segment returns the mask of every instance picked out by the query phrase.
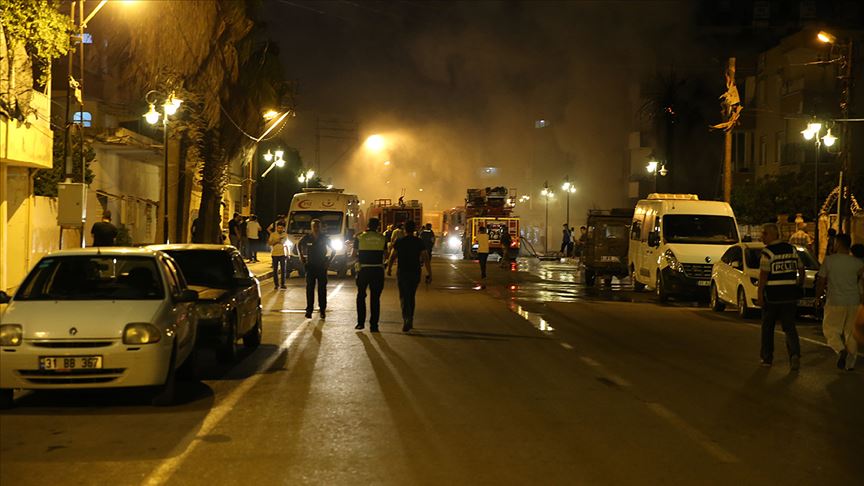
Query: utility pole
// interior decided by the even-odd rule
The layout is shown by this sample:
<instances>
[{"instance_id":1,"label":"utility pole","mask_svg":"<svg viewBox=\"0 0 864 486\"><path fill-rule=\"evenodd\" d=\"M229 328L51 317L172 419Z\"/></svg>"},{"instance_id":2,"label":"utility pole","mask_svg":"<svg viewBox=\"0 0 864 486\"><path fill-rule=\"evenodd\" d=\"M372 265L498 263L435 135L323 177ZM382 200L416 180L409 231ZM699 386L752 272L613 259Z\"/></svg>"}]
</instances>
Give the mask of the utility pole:
<instances>
[{"instance_id":1,"label":"utility pole","mask_svg":"<svg viewBox=\"0 0 864 486\"><path fill-rule=\"evenodd\" d=\"M716 125L710 127L714 129L722 129L724 132L724 166L723 170L724 190L724 202L731 202L732 182L732 153L733 131L738 122L742 108L740 101L740 97L735 82L736 58L729 57L725 77L727 89L720 97L724 121Z\"/></svg>"},{"instance_id":2,"label":"utility pole","mask_svg":"<svg viewBox=\"0 0 864 486\"><path fill-rule=\"evenodd\" d=\"M843 157L840 184L840 190L838 202L839 227L841 231L849 233L851 229L851 209L852 195L849 183L852 173L852 161L851 150L852 144L849 117L849 111L852 100L853 71L852 66L854 57L854 43L850 36L847 42L845 55L841 56L840 65L840 100L841 118L844 119L842 135Z\"/></svg>"}]
</instances>

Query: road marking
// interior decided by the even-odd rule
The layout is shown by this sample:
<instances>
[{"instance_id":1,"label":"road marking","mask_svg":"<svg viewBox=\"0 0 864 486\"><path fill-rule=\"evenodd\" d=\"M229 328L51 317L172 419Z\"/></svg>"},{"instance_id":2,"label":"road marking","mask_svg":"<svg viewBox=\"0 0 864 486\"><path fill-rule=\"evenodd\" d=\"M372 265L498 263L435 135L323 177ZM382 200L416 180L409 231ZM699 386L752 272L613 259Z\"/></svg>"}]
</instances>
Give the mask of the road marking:
<instances>
[{"instance_id":1,"label":"road marking","mask_svg":"<svg viewBox=\"0 0 864 486\"><path fill-rule=\"evenodd\" d=\"M269 369L284 350L290 348L294 343L298 335L307 327L306 321L289 334L279 347L279 352L275 353L263 363L256 374L240 383L229 395L207 414L199 430L194 433L196 437L209 435L212 430L217 426L234 407L241 398L265 376L262 371ZM163 461L141 484L146 486L166 484L171 477L188 456L194 451L201 442L193 438L182 452Z\"/></svg>"},{"instance_id":2,"label":"road marking","mask_svg":"<svg viewBox=\"0 0 864 486\"><path fill-rule=\"evenodd\" d=\"M573 346L565 342L561 342L560 345L564 348L568 350L573 350L574 348Z\"/></svg>"},{"instance_id":3,"label":"road marking","mask_svg":"<svg viewBox=\"0 0 864 486\"><path fill-rule=\"evenodd\" d=\"M597 368L602 368L602 365L598 362L587 356L580 356L580 359L584 362L590 366Z\"/></svg>"},{"instance_id":4,"label":"road marking","mask_svg":"<svg viewBox=\"0 0 864 486\"><path fill-rule=\"evenodd\" d=\"M279 349L260 366L257 373L241 382L229 395L211 410L204 419L201 427L196 431L195 435L183 451L163 461L141 484L145 486L151 486L166 484L184 461L197 447L202 441L194 439L197 437L209 435L212 430L231 412L239 400L265 376L264 371L268 370L284 351L294 345L300 333L308 328L311 321L305 320L279 344ZM334 296L343 288L344 284L339 283L328 296L328 299Z\"/></svg>"},{"instance_id":5,"label":"road marking","mask_svg":"<svg viewBox=\"0 0 864 486\"><path fill-rule=\"evenodd\" d=\"M691 426L683 419L660 403L650 402L645 404L651 411L668 422L702 447L711 455L723 463L736 463L740 461L736 456L723 448L698 430Z\"/></svg>"}]
</instances>

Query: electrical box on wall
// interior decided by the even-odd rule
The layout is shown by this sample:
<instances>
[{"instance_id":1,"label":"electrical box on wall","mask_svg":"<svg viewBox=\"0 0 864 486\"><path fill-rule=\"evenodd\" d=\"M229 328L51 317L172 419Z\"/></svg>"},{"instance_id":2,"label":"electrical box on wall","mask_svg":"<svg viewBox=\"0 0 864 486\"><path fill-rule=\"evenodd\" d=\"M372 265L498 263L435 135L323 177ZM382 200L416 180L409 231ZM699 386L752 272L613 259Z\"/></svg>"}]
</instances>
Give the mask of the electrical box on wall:
<instances>
[{"instance_id":1,"label":"electrical box on wall","mask_svg":"<svg viewBox=\"0 0 864 486\"><path fill-rule=\"evenodd\" d=\"M58 225L63 226L82 226L86 217L86 200L87 188L85 184L81 183L58 183Z\"/></svg>"}]
</instances>

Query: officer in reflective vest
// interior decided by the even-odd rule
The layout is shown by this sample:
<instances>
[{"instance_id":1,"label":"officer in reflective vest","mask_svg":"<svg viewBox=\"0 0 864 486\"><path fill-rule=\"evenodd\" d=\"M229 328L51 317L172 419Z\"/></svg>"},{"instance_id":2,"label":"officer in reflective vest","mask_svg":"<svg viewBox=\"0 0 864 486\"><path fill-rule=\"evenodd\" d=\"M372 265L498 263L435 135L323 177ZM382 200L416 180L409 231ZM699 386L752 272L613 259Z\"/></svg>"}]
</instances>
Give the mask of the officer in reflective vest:
<instances>
[{"instance_id":1,"label":"officer in reflective vest","mask_svg":"<svg viewBox=\"0 0 864 486\"><path fill-rule=\"evenodd\" d=\"M378 332L378 325L380 313L380 297L384 287L385 278L384 271L384 261L387 245L387 241L384 235L378 232L380 221L376 218L371 218L368 222L368 230L355 237L353 251L358 261L358 267L356 280L357 290L357 324L354 329L360 330L364 329L366 317L366 294L367 288L371 291L370 300L371 313L369 322L371 332Z\"/></svg>"},{"instance_id":2,"label":"officer in reflective vest","mask_svg":"<svg viewBox=\"0 0 864 486\"><path fill-rule=\"evenodd\" d=\"M757 298L757 304L762 307L761 360L763 366L771 366L773 361L774 341L774 330L776 322L779 319L786 338L786 345L792 371L800 367L800 343L795 324L797 301L800 296L805 273L802 261L793 246L780 240L779 229L775 223L763 224L762 241L766 243L761 256Z\"/></svg>"}]
</instances>

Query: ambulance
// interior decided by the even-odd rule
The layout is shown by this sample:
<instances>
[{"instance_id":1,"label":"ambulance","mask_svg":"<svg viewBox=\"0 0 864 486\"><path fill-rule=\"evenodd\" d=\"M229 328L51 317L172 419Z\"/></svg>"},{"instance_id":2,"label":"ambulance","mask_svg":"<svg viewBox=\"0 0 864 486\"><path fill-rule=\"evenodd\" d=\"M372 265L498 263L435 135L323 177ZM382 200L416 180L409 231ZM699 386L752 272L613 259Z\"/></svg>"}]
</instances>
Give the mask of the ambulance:
<instances>
[{"instance_id":1,"label":"ambulance","mask_svg":"<svg viewBox=\"0 0 864 486\"><path fill-rule=\"evenodd\" d=\"M335 272L340 279L349 273L354 276L354 262L350 256L354 238L363 228L364 223L358 195L344 193L344 189L304 188L303 192L294 195L287 218L288 248L288 274L296 270L301 277L306 275L298 254L298 243L301 238L311 232L311 221L317 219L321 222L321 231L330 241L330 246L336 254L330 265L330 271Z\"/></svg>"}]
</instances>

